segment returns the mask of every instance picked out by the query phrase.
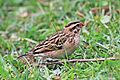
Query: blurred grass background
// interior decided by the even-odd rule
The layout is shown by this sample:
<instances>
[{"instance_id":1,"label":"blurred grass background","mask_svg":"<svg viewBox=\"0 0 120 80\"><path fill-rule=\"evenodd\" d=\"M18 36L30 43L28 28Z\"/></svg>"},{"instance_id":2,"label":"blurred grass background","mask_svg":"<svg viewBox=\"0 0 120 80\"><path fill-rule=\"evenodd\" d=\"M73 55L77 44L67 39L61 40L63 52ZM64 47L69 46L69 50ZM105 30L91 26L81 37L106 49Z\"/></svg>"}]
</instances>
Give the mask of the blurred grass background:
<instances>
[{"instance_id":1,"label":"blurred grass background","mask_svg":"<svg viewBox=\"0 0 120 80\"><path fill-rule=\"evenodd\" d=\"M55 75L54 73L54 69L50 69L46 67L45 69L38 68L34 67L30 67L26 66L19 62L16 58L19 54L24 54L38 43L56 32L63 29L63 28L68 22L72 21L81 20L82 22L86 22L89 21L88 25L82 29L80 46L75 52L73 55L69 56L69 59L80 58L80 59L85 58L106 58L115 56L120 54L120 1L118 0L0 0L0 79L3 80L49 80L54 79ZM75 63L74 64L68 63L66 63L62 66L56 65L58 66L56 67L60 69L61 75L60 73L61 80L119 80L120 78L120 61L112 61L108 60L110 61L98 62Z\"/></svg>"}]
</instances>

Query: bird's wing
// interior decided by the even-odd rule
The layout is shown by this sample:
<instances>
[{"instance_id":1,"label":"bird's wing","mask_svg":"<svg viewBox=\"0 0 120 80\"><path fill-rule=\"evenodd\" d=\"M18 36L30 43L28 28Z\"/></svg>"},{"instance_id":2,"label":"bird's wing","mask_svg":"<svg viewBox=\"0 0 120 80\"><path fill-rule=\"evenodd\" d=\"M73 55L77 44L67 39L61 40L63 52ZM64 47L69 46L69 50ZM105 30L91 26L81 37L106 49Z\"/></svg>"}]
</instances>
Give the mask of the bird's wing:
<instances>
[{"instance_id":1,"label":"bird's wing","mask_svg":"<svg viewBox=\"0 0 120 80\"><path fill-rule=\"evenodd\" d=\"M58 33L44 41L39 44L34 48L32 49L32 53L35 54L46 53L44 52L54 51L58 50L63 49L63 45L67 39L67 36L62 32L58 32Z\"/></svg>"}]
</instances>

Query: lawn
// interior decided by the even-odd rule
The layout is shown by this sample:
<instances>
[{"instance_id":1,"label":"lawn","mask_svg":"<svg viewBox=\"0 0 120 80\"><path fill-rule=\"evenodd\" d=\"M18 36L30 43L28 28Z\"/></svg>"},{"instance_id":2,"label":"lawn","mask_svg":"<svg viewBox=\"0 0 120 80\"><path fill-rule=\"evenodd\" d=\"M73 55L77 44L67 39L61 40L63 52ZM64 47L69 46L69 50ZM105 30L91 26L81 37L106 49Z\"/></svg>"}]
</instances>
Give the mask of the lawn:
<instances>
[{"instance_id":1,"label":"lawn","mask_svg":"<svg viewBox=\"0 0 120 80\"><path fill-rule=\"evenodd\" d=\"M120 60L108 60L92 62L93 61L87 62L82 62L68 63L66 62L62 65L54 64L44 68L27 65L25 65L22 63L17 59L18 55L27 53L28 51L41 41L46 39L47 38L51 35L63 29L65 25L72 21L76 21L80 20L82 22L86 23L86 26L82 28L82 30L80 36L81 40L80 41L80 45L76 51L70 56L68 56L68 59L85 59L104 58L108 58L112 57L120 59L120 0L0 0L0 80L55 80L120 80ZM66 59L60 59L63 61Z\"/></svg>"}]
</instances>

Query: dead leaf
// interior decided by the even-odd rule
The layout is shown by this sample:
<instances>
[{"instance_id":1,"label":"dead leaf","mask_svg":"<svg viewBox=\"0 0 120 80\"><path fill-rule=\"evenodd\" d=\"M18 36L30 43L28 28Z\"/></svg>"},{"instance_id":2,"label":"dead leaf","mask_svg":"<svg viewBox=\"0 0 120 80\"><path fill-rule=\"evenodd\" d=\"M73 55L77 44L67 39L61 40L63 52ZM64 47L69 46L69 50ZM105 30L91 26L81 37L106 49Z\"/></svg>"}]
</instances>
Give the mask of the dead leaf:
<instances>
[{"instance_id":1,"label":"dead leaf","mask_svg":"<svg viewBox=\"0 0 120 80\"><path fill-rule=\"evenodd\" d=\"M108 11L109 13L110 8L109 10L109 6L105 6L101 8L101 9L105 11L105 15Z\"/></svg>"},{"instance_id":2,"label":"dead leaf","mask_svg":"<svg viewBox=\"0 0 120 80\"><path fill-rule=\"evenodd\" d=\"M103 24L108 23L110 22L111 16L110 16L104 15L106 16L103 16L100 20Z\"/></svg>"},{"instance_id":3,"label":"dead leaf","mask_svg":"<svg viewBox=\"0 0 120 80\"><path fill-rule=\"evenodd\" d=\"M24 18L29 16L29 14L27 10L28 9L24 7L20 7L18 10L17 12L16 10L16 15L19 17Z\"/></svg>"},{"instance_id":4,"label":"dead leaf","mask_svg":"<svg viewBox=\"0 0 120 80\"><path fill-rule=\"evenodd\" d=\"M85 16L82 12L78 11L77 10L77 15L82 18L86 17Z\"/></svg>"},{"instance_id":5,"label":"dead leaf","mask_svg":"<svg viewBox=\"0 0 120 80\"><path fill-rule=\"evenodd\" d=\"M116 13L120 14L120 9L118 9L114 12L118 12Z\"/></svg>"},{"instance_id":6,"label":"dead leaf","mask_svg":"<svg viewBox=\"0 0 120 80\"><path fill-rule=\"evenodd\" d=\"M95 15L99 13L99 11L105 10L104 11L106 12L103 14L107 14L108 13L110 9L109 10L109 6L105 6L101 7L96 7L91 9L90 11L94 14L95 14Z\"/></svg>"},{"instance_id":7,"label":"dead leaf","mask_svg":"<svg viewBox=\"0 0 120 80\"><path fill-rule=\"evenodd\" d=\"M61 80L61 76L55 76L53 80Z\"/></svg>"},{"instance_id":8,"label":"dead leaf","mask_svg":"<svg viewBox=\"0 0 120 80\"><path fill-rule=\"evenodd\" d=\"M88 26L90 23L90 21L85 21L84 24L86 26Z\"/></svg>"},{"instance_id":9,"label":"dead leaf","mask_svg":"<svg viewBox=\"0 0 120 80\"><path fill-rule=\"evenodd\" d=\"M101 8L95 7L97 8L93 8L90 10L93 14L97 14L100 9Z\"/></svg>"},{"instance_id":10,"label":"dead leaf","mask_svg":"<svg viewBox=\"0 0 120 80\"><path fill-rule=\"evenodd\" d=\"M54 75L53 80L61 80L61 75L60 77L61 72L59 68L57 68L57 69L53 71L53 73L55 76Z\"/></svg>"},{"instance_id":11,"label":"dead leaf","mask_svg":"<svg viewBox=\"0 0 120 80\"><path fill-rule=\"evenodd\" d=\"M28 16L28 12L23 12L20 16L20 17L24 18Z\"/></svg>"},{"instance_id":12,"label":"dead leaf","mask_svg":"<svg viewBox=\"0 0 120 80\"><path fill-rule=\"evenodd\" d=\"M12 33L10 37L11 42L12 41L16 41L20 39L19 38L16 33Z\"/></svg>"}]
</instances>

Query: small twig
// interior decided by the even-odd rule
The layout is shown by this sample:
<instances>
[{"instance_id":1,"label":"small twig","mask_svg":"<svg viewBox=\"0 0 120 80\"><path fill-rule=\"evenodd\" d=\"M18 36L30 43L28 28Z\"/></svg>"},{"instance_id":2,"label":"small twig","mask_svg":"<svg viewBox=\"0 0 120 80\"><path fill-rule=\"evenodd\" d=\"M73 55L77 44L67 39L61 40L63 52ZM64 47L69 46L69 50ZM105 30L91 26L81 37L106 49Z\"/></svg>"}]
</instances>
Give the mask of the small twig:
<instances>
[{"instance_id":1,"label":"small twig","mask_svg":"<svg viewBox=\"0 0 120 80\"><path fill-rule=\"evenodd\" d=\"M25 40L32 43L37 44L38 44L38 42L34 40L27 38L22 38L20 39Z\"/></svg>"},{"instance_id":2,"label":"small twig","mask_svg":"<svg viewBox=\"0 0 120 80\"><path fill-rule=\"evenodd\" d=\"M74 59L63 61L52 62L42 63L46 65L58 64L62 64L66 62L68 63L81 62L95 62L99 61L112 60L120 60L117 58L112 57L110 58L102 58L90 59Z\"/></svg>"}]
</instances>

